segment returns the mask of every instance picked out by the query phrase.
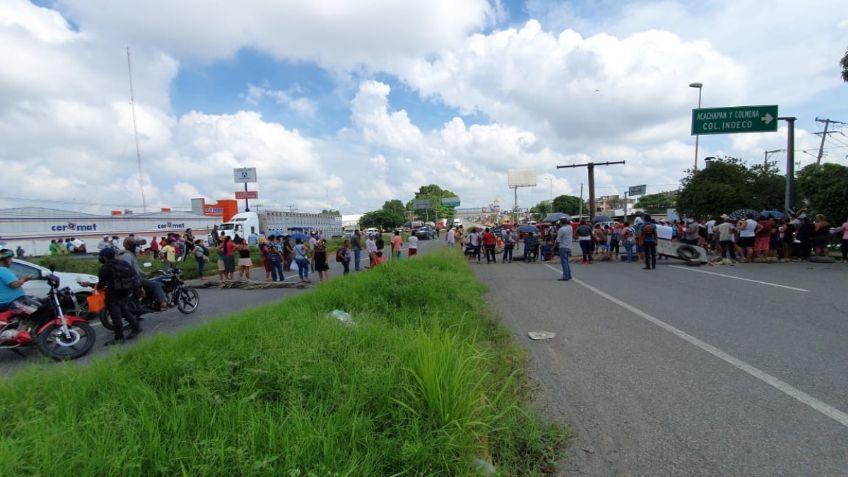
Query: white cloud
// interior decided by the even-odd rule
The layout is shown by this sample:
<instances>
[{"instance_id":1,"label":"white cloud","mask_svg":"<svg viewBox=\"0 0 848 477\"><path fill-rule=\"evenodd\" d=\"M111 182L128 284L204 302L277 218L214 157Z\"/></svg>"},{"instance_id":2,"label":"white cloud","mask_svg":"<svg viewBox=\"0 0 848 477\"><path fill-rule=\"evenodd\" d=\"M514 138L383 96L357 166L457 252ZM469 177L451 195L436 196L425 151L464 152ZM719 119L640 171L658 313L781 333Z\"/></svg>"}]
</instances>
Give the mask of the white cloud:
<instances>
[{"instance_id":1,"label":"white cloud","mask_svg":"<svg viewBox=\"0 0 848 477\"><path fill-rule=\"evenodd\" d=\"M276 90L265 87L256 86L252 84L248 84L248 89L245 97L247 102L252 105L256 105L265 97L272 98L276 103L284 106L295 112L301 116L308 118L314 118L316 114L316 107L313 101L308 98L302 97L294 97L292 91Z\"/></svg>"}]
</instances>

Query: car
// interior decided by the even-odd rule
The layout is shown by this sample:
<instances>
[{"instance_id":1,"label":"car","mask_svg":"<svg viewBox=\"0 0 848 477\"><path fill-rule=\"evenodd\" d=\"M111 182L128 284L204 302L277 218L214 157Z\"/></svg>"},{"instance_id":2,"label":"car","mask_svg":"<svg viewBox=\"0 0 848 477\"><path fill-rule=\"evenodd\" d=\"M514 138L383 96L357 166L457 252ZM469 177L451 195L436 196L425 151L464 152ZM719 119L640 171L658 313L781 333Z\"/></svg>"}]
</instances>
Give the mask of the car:
<instances>
[{"instance_id":1,"label":"car","mask_svg":"<svg viewBox=\"0 0 848 477\"><path fill-rule=\"evenodd\" d=\"M434 238L435 234L435 230L429 226L423 226L418 228L415 234L418 239L425 240L430 240Z\"/></svg>"},{"instance_id":2,"label":"car","mask_svg":"<svg viewBox=\"0 0 848 477\"><path fill-rule=\"evenodd\" d=\"M33 280L27 281L23 286L24 292L28 295L37 298L46 298L50 288L46 280L39 280L36 278L45 277L52 272L47 268L27 261L14 258L10 269L16 276L20 277L27 275L33 277ZM79 313L87 309L87 304L86 299L92 292L91 288L81 286L79 282L88 282L95 283L99 280L97 276L88 274L54 271L53 274L59 278L61 288L69 287L74 296L77 307L76 312Z\"/></svg>"},{"instance_id":3,"label":"car","mask_svg":"<svg viewBox=\"0 0 848 477\"><path fill-rule=\"evenodd\" d=\"M375 236L380 234L378 233L380 233L378 229L373 227L371 228L366 229L366 235L369 236Z\"/></svg>"}]
</instances>

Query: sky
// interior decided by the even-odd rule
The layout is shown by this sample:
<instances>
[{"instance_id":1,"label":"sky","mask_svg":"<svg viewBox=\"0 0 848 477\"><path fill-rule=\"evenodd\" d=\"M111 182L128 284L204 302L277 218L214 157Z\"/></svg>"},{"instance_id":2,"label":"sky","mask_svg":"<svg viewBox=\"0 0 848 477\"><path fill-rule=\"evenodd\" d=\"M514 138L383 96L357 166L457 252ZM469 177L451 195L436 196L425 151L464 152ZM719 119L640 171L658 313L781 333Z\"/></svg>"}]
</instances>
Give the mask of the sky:
<instances>
[{"instance_id":1,"label":"sky","mask_svg":"<svg viewBox=\"0 0 848 477\"><path fill-rule=\"evenodd\" d=\"M688 84L702 82L701 106L778 105L780 116L796 116L795 161L802 167L816 161L824 118L848 123L848 84L841 81L839 61L848 49L848 7L843 0L592 1L506 0L243 0L235 3L200 0L0 0L0 160L5 178L0 208L34 206L83 211L189 209L190 198L225 199L244 187L233 180L233 168L256 167L258 182L251 185L263 207L312 211L334 208L350 215L377 209L388 199L410 200L421 185L436 184L457 193L464 208L496 204L511 209L514 198L506 180L509 169L535 170L537 186L518 189L518 206L527 207L561 194L577 195L588 182L586 168L557 169L557 165L623 161L627 163L595 168L596 196L622 194L629 186L646 184L647 194L676 189L695 160L695 138L690 135L692 109L697 107L699 91ZM777 132L700 136L698 158L736 156L751 164L762 163L766 150L783 150L768 157L785 170L787 134L783 121ZM848 129L835 122L825 140L823 161L848 164ZM130 93L131 77L138 134L138 162Z\"/></svg>"}]
</instances>

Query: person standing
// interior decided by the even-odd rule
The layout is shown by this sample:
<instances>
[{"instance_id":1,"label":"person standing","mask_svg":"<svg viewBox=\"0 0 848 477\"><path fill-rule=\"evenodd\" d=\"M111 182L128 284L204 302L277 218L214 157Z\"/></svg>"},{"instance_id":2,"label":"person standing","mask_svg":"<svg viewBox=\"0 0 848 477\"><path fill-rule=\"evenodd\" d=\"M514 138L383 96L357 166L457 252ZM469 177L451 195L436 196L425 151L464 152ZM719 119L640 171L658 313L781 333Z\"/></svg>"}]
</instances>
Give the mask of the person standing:
<instances>
[{"instance_id":1,"label":"person standing","mask_svg":"<svg viewBox=\"0 0 848 477\"><path fill-rule=\"evenodd\" d=\"M830 241L830 223L823 214L817 214L815 217L814 231L813 236L813 247L817 256L827 256L827 246Z\"/></svg>"},{"instance_id":2,"label":"person standing","mask_svg":"<svg viewBox=\"0 0 848 477\"><path fill-rule=\"evenodd\" d=\"M19 245L16 249L16 255L18 259L23 259L25 256L25 252L23 248Z\"/></svg>"},{"instance_id":3,"label":"person standing","mask_svg":"<svg viewBox=\"0 0 848 477\"><path fill-rule=\"evenodd\" d=\"M840 228L841 232L841 251L843 263L848 263L848 218L847 216Z\"/></svg>"},{"instance_id":4,"label":"person standing","mask_svg":"<svg viewBox=\"0 0 848 477\"><path fill-rule=\"evenodd\" d=\"M316 271L315 266L315 258L314 254L318 241L317 231L312 231L309 238L308 243L308 250L309 254L311 271L314 273Z\"/></svg>"},{"instance_id":5,"label":"person standing","mask_svg":"<svg viewBox=\"0 0 848 477\"><path fill-rule=\"evenodd\" d=\"M159 257L160 248L160 244L156 237L157 236L153 236L150 245L150 249L153 259L158 259Z\"/></svg>"},{"instance_id":6,"label":"person standing","mask_svg":"<svg viewBox=\"0 0 848 477\"><path fill-rule=\"evenodd\" d=\"M197 264L198 270L198 278L203 280L205 266L207 262L209 253L208 250L204 244L202 239L197 239L194 244L194 253Z\"/></svg>"},{"instance_id":7,"label":"person standing","mask_svg":"<svg viewBox=\"0 0 848 477\"><path fill-rule=\"evenodd\" d=\"M130 312L128 305L130 294L134 291L136 278L129 277L137 277L136 272L130 265L125 262L115 260L115 250L110 247L100 251L98 260L103 264L98 273L98 283L94 286L98 290L105 290L106 296L106 307L111 318L115 338L103 344L107 346L125 342L126 339L131 339L143 332L134 314ZM124 338L124 319L130 324L131 330L130 334Z\"/></svg>"},{"instance_id":8,"label":"person standing","mask_svg":"<svg viewBox=\"0 0 848 477\"><path fill-rule=\"evenodd\" d=\"M376 237L375 240L376 251L380 251L381 253L384 249L385 245L382 233L378 232Z\"/></svg>"},{"instance_id":9,"label":"person standing","mask_svg":"<svg viewBox=\"0 0 848 477\"><path fill-rule=\"evenodd\" d=\"M393 260L399 260L401 257L401 253L403 244L403 240L398 230L395 230L394 235L391 241L392 253Z\"/></svg>"},{"instance_id":10,"label":"person standing","mask_svg":"<svg viewBox=\"0 0 848 477\"><path fill-rule=\"evenodd\" d=\"M270 251L275 239L275 235L270 235L267 240L263 237L258 238L260 258L265 272L265 281L267 282L271 281L271 271L272 269L270 259Z\"/></svg>"},{"instance_id":11,"label":"person standing","mask_svg":"<svg viewBox=\"0 0 848 477\"><path fill-rule=\"evenodd\" d=\"M267 245L269 257L269 263L271 271L271 281L284 281L285 279L284 275L285 263L286 263L285 248L287 242L281 243L280 240L280 236L274 236L272 240Z\"/></svg>"},{"instance_id":12,"label":"person standing","mask_svg":"<svg viewBox=\"0 0 848 477\"><path fill-rule=\"evenodd\" d=\"M610 246L609 244L610 252L613 253L617 258L620 253L620 246L623 224L614 223L612 226L610 236Z\"/></svg>"},{"instance_id":13,"label":"person standing","mask_svg":"<svg viewBox=\"0 0 848 477\"><path fill-rule=\"evenodd\" d=\"M349 269L352 255L350 241L345 239L342 246L339 250L339 260L343 267L343 275L349 274Z\"/></svg>"},{"instance_id":14,"label":"person standing","mask_svg":"<svg viewBox=\"0 0 848 477\"><path fill-rule=\"evenodd\" d=\"M449 249L450 249L454 248L455 242L455 234L454 229L452 226L446 233L446 241Z\"/></svg>"},{"instance_id":15,"label":"person standing","mask_svg":"<svg viewBox=\"0 0 848 477\"><path fill-rule=\"evenodd\" d=\"M329 279L329 268L327 260L326 240L322 238L317 241L313 252L314 268L318 275L321 282L325 281Z\"/></svg>"},{"instance_id":16,"label":"person standing","mask_svg":"<svg viewBox=\"0 0 848 477\"><path fill-rule=\"evenodd\" d=\"M650 270L656 268L656 242L657 238L655 222L651 220L650 216L646 215L644 218L644 223L640 233L642 240L643 247L645 255L645 262L646 266L643 268Z\"/></svg>"},{"instance_id":17,"label":"person standing","mask_svg":"<svg viewBox=\"0 0 848 477\"><path fill-rule=\"evenodd\" d=\"M624 222L622 226L622 242L626 252L627 259L627 263L632 263L634 260L634 253L633 249L636 244L635 237L636 233L634 228L630 226L629 222Z\"/></svg>"},{"instance_id":18,"label":"person standing","mask_svg":"<svg viewBox=\"0 0 848 477\"><path fill-rule=\"evenodd\" d=\"M748 214L745 219L739 221L737 227L739 231L739 244L742 249L742 254L745 262L750 263L754 257L755 236L758 223L753 218L753 214Z\"/></svg>"},{"instance_id":19,"label":"person standing","mask_svg":"<svg viewBox=\"0 0 848 477\"><path fill-rule=\"evenodd\" d=\"M471 232L468 236L468 241L472 248L472 256L477 258L477 263L481 263L481 258L482 240L477 228L473 228Z\"/></svg>"},{"instance_id":20,"label":"person standing","mask_svg":"<svg viewBox=\"0 0 848 477\"><path fill-rule=\"evenodd\" d=\"M576 230L582 254L582 259L581 264L590 264L593 262L592 251L593 246L592 241L592 229L585 220L581 220L579 225Z\"/></svg>"},{"instance_id":21,"label":"person standing","mask_svg":"<svg viewBox=\"0 0 848 477\"><path fill-rule=\"evenodd\" d=\"M722 260L730 260L735 262L737 258L735 247L733 242L735 227L733 223L728 216L724 215L717 220L713 230L718 234L719 245L721 252L721 256Z\"/></svg>"},{"instance_id":22,"label":"person standing","mask_svg":"<svg viewBox=\"0 0 848 477\"><path fill-rule=\"evenodd\" d=\"M308 276L309 270L308 252L306 247L303 243L302 239L298 238L295 240L294 253L294 258L298 268L298 274L301 282L309 282Z\"/></svg>"},{"instance_id":23,"label":"person standing","mask_svg":"<svg viewBox=\"0 0 848 477\"><path fill-rule=\"evenodd\" d=\"M57 256L59 252L59 250L55 239L52 239L48 248L50 256Z\"/></svg>"},{"instance_id":24,"label":"person standing","mask_svg":"<svg viewBox=\"0 0 848 477\"><path fill-rule=\"evenodd\" d=\"M369 258L369 268L373 266L375 261L374 259L376 255L377 249L376 242L373 235L369 235L366 241L366 248Z\"/></svg>"},{"instance_id":25,"label":"person standing","mask_svg":"<svg viewBox=\"0 0 848 477\"><path fill-rule=\"evenodd\" d=\"M492 262L497 263L495 252L496 240L494 233L487 227L484 231L482 235L481 240L483 244L487 258L487 264Z\"/></svg>"},{"instance_id":26,"label":"person standing","mask_svg":"<svg viewBox=\"0 0 848 477\"><path fill-rule=\"evenodd\" d=\"M573 237L573 230L563 218L560 222L560 226L557 232L556 241L558 248L562 271L563 273L562 277L557 280L561 281L568 281L572 278L569 261L571 254L571 248Z\"/></svg>"},{"instance_id":27,"label":"person standing","mask_svg":"<svg viewBox=\"0 0 848 477\"><path fill-rule=\"evenodd\" d=\"M504 227L501 234L504 248L502 259L502 263L511 263L513 254L514 245L515 243L513 233L506 227Z\"/></svg>"},{"instance_id":28,"label":"person standing","mask_svg":"<svg viewBox=\"0 0 848 477\"><path fill-rule=\"evenodd\" d=\"M417 255L418 242L418 238L413 233L408 239L408 257L412 257Z\"/></svg>"},{"instance_id":29,"label":"person standing","mask_svg":"<svg viewBox=\"0 0 848 477\"><path fill-rule=\"evenodd\" d=\"M239 275L240 279L250 280L250 272L252 264L252 260L250 256L250 249L247 240L241 239L239 244L237 245L238 261Z\"/></svg>"},{"instance_id":30,"label":"person standing","mask_svg":"<svg viewBox=\"0 0 848 477\"><path fill-rule=\"evenodd\" d=\"M359 229L355 229L351 242L351 247L353 252L354 266L354 271L360 271L361 263L361 250L362 248L361 233Z\"/></svg>"},{"instance_id":31,"label":"person standing","mask_svg":"<svg viewBox=\"0 0 848 477\"><path fill-rule=\"evenodd\" d=\"M164 264L165 269L176 268L176 250L173 244L172 239L168 239L167 243L162 249L160 253L162 257ZM126 250L127 248L133 246L125 241L124 246Z\"/></svg>"}]
</instances>

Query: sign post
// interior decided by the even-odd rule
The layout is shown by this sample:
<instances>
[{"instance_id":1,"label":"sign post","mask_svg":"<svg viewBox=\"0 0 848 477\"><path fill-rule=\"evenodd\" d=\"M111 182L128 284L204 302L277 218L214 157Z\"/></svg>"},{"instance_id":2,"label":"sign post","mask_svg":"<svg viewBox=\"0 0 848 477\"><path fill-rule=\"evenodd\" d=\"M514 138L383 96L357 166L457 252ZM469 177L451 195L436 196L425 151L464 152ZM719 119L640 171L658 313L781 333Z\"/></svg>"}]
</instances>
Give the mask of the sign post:
<instances>
[{"instance_id":1,"label":"sign post","mask_svg":"<svg viewBox=\"0 0 848 477\"><path fill-rule=\"evenodd\" d=\"M625 198L624 203L624 221L627 222L627 216L628 200L627 202L628 195L632 197L633 196L638 196L645 195L646 185L640 185L638 186L630 186L628 191L624 193Z\"/></svg>"},{"instance_id":2,"label":"sign post","mask_svg":"<svg viewBox=\"0 0 848 477\"><path fill-rule=\"evenodd\" d=\"M257 183L256 168L234 168L233 170L235 183L244 183L244 194L240 194L236 191L236 199L244 198L245 202L245 212L249 212L249 204L248 199L250 196L248 193L248 183ZM257 198L258 194L254 191L252 192L257 195L251 198Z\"/></svg>"},{"instance_id":3,"label":"sign post","mask_svg":"<svg viewBox=\"0 0 848 477\"><path fill-rule=\"evenodd\" d=\"M760 106L740 106L716 108L701 108L692 110L692 122L691 135L697 135L766 132L772 132L777 131L778 105Z\"/></svg>"}]
</instances>

